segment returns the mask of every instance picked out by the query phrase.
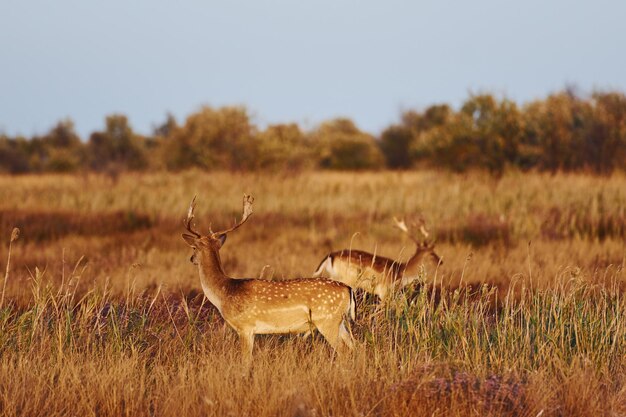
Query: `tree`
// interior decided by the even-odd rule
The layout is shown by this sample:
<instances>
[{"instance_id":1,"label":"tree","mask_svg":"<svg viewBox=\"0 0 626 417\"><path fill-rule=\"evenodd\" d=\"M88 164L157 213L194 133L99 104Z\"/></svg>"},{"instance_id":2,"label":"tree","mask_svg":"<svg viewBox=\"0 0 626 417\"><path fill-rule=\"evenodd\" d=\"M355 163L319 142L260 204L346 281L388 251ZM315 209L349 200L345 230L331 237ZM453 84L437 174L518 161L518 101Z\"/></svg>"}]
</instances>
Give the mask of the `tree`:
<instances>
[{"instance_id":1,"label":"tree","mask_svg":"<svg viewBox=\"0 0 626 417\"><path fill-rule=\"evenodd\" d=\"M525 122L524 141L533 145L539 149L538 162L538 167L552 171L580 169L586 164L585 144L589 121L591 120L592 109L588 102L582 100L570 92L562 92L550 96L545 100L532 103L527 106L525 113Z\"/></svg>"},{"instance_id":2,"label":"tree","mask_svg":"<svg viewBox=\"0 0 626 417\"><path fill-rule=\"evenodd\" d=\"M393 125L385 130L381 136L380 146L386 160L387 167L394 169L406 169L411 167L413 160L410 151L415 137L411 129L402 125Z\"/></svg>"},{"instance_id":3,"label":"tree","mask_svg":"<svg viewBox=\"0 0 626 417\"><path fill-rule=\"evenodd\" d=\"M384 131L381 137L381 148L386 158L387 166L393 169L405 169L410 167L419 159L429 158L430 152L425 150L430 144L424 143L423 138L430 130L439 128L451 122L454 115L452 110L447 104L441 104L428 107L423 113L412 110L406 111L402 114L400 125L393 125Z\"/></svg>"},{"instance_id":4,"label":"tree","mask_svg":"<svg viewBox=\"0 0 626 417\"><path fill-rule=\"evenodd\" d=\"M154 137L165 138L169 137L178 127L178 124L175 117L170 113L168 113L165 122L158 126L154 128L153 133Z\"/></svg>"},{"instance_id":5,"label":"tree","mask_svg":"<svg viewBox=\"0 0 626 417\"><path fill-rule=\"evenodd\" d=\"M189 116L183 126L179 128L175 128L164 144L164 156L167 168L177 170L194 166L206 169L249 169L255 165L256 148L257 143L252 140L256 132L249 119L246 109L242 107L227 107L216 109L206 106L199 111Z\"/></svg>"},{"instance_id":6,"label":"tree","mask_svg":"<svg viewBox=\"0 0 626 417\"><path fill-rule=\"evenodd\" d=\"M449 123L453 115L452 109L446 104L436 104L428 107L422 114L411 110L407 111L402 114L402 125L410 129L417 134Z\"/></svg>"},{"instance_id":7,"label":"tree","mask_svg":"<svg viewBox=\"0 0 626 417\"><path fill-rule=\"evenodd\" d=\"M57 123L46 135L41 138L41 143L43 152L41 169L45 171L60 172L72 172L77 170L83 166L85 155L85 151L84 146L74 128L74 123L68 118Z\"/></svg>"},{"instance_id":8,"label":"tree","mask_svg":"<svg viewBox=\"0 0 626 417\"><path fill-rule=\"evenodd\" d=\"M518 160L518 149L522 125L521 114L514 103L506 99L499 101L490 95L483 94L470 97L463 105L459 112L453 114L447 106L432 107L418 120L413 117L417 129L422 129L413 148L413 154L417 160L428 160L432 164L445 167L457 171L464 171L471 168L486 169L495 174L501 174L507 165L515 165Z\"/></svg>"},{"instance_id":9,"label":"tree","mask_svg":"<svg viewBox=\"0 0 626 417\"><path fill-rule=\"evenodd\" d=\"M92 133L89 140L88 151L90 165L93 169L101 171L120 170L124 169L135 170L139 170L145 168L147 163L145 144L144 138L135 134L129 124L126 116L117 114L106 117L106 127L104 131Z\"/></svg>"},{"instance_id":10,"label":"tree","mask_svg":"<svg viewBox=\"0 0 626 417\"><path fill-rule=\"evenodd\" d=\"M298 170L312 166L313 153L304 134L300 129L296 123L289 124L268 125L267 129L261 132L255 137L257 142L257 167L263 169L278 170L282 169L293 170Z\"/></svg>"},{"instance_id":11,"label":"tree","mask_svg":"<svg viewBox=\"0 0 626 417\"><path fill-rule=\"evenodd\" d=\"M317 145L319 158L319 166L328 169L347 169L351 170L372 169L378 169L384 167L384 157L372 136L359 130L350 119L338 118L322 124L312 135L313 142Z\"/></svg>"},{"instance_id":12,"label":"tree","mask_svg":"<svg viewBox=\"0 0 626 417\"><path fill-rule=\"evenodd\" d=\"M24 138L11 139L5 135L0 135L0 173L4 173L15 174L28 172L30 169L27 150L28 141Z\"/></svg>"},{"instance_id":13,"label":"tree","mask_svg":"<svg viewBox=\"0 0 626 417\"><path fill-rule=\"evenodd\" d=\"M592 95L592 116L587 129L584 154L588 159L587 163L595 172L605 174L610 173L616 168L626 166L626 96L621 93L605 93L597 92Z\"/></svg>"}]
</instances>

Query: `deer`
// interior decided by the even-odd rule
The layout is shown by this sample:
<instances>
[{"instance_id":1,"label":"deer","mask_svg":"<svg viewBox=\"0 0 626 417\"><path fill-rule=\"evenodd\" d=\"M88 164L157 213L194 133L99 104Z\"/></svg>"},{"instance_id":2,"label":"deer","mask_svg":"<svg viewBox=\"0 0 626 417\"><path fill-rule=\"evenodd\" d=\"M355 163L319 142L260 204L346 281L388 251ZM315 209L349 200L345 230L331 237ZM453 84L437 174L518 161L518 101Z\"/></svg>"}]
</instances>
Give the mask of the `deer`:
<instances>
[{"instance_id":1,"label":"deer","mask_svg":"<svg viewBox=\"0 0 626 417\"><path fill-rule=\"evenodd\" d=\"M408 261L402 262L360 250L345 249L329 253L322 260L312 277L321 277L325 271L331 279L344 283L354 289L359 288L377 295L382 302L394 291L405 287L418 279L425 260L428 256L437 266L442 264L442 259L434 250L435 242L427 240L430 234L426 229L423 217L417 222L411 222L412 231L404 220L399 220L394 216L393 220L396 227L409 236L416 245L416 250ZM424 240L415 238L415 228L423 236Z\"/></svg>"},{"instance_id":2,"label":"deer","mask_svg":"<svg viewBox=\"0 0 626 417\"><path fill-rule=\"evenodd\" d=\"M186 233L182 233L182 239L194 250L190 260L198 269L202 289L209 302L215 306L227 324L234 329L240 338L242 358L249 364L252 359L255 334L292 334L307 333L317 329L336 353L353 349L353 339L351 334L346 327L346 319L356 320L356 303L352 289L343 283L321 278L307 278L280 280L273 281L255 278L233 278L227 275L223 267L220 256L220 250L225 243L228 234L242 226L252 214L252 204L254 200L252 196L244 194L243 203L243 213L241 219L231 227L214 233L209 226L209 234L203 235L195 230L192 224L196 202L196 196L191 202L184 222Z\"/></svg>"}]
</instances>

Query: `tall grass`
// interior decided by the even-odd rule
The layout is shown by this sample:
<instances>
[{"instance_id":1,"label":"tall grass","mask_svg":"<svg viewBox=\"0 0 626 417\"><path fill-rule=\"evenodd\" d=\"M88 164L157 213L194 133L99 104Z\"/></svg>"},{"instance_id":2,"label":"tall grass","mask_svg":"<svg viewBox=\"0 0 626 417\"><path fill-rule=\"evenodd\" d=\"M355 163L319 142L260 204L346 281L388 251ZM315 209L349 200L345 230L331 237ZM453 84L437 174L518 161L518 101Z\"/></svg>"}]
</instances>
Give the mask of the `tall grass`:
<instances>
[{"instance_id":1,"label":"tall grass","mask_svg":"<svg viewBox=\"0 0 626 417\"><path fill-rule=\"evenodd\" d=\"M625 244L619 224L626 199L625 177L596 178L577 175L508 175L497 181L479 174L465 177L429 172L406 174L307 174L291 177L190 173L121 176L115 184L103 177L0 177L0 186L9 193L0 202L0 234L9 236L12 225L21 227L23 239L13 244L6 298L0 306L0 415L108 415L393 416L506 415L517 416L626 415ZM391 216L421 210L440 239L437 247L445 262L439 269L426 267L421 281L382 306L366 294L358 294L357 320L352 326L357 348L352 356L335 357L321 337L258 336L251 370L242 366L236 336L201 294L196 271L188 261L189 253L179 237L181 221L191 195L199 193L198 229L233 221L244 191L255 194L259 203L251 220L229 239L222 252L226 271L234 276L266 276L273 279L309 275L328 250L352 246L394 257L407 257L411 242L391 227ZM118 221L115 213L130 213L147 221L139 225ZM564 221L554 215L554 208L577 219ZM32 214L57 221L53 227ZM0 257L7 259L4 245Z\"/></svg>"},{"instance_id":2,"label":"tall grass","mask_svg":"<svg viewBox=\"0 0 626 417\"><path fill-rule=\"evenodd\" d=\"M92 291L79 298L71 289L72 275L66 288L55 290L46 283L45 274L36 269L32 282L32 301L24 308L9 304L0 311L0 407L5 415L80 415L286 415L536 415L543 409L545 415L618 415L626 411L626 336L624 295L617 287L598 287L576 280L553 290L523 291L521 296L508 295L494 312L487 288L471 300L459 289L452 291L442 288L436 303L431 290L401 294L385 307L362 301L359 306L360 318L352 325L358 346L353 356L335 359L320 336L309 341L287 336L262 336L250 372L240 365L236 335L224 327L216 311L200 301L200 297L162 296L158 289L116 297L105 291Z\"/></svg>"}]
</instances>

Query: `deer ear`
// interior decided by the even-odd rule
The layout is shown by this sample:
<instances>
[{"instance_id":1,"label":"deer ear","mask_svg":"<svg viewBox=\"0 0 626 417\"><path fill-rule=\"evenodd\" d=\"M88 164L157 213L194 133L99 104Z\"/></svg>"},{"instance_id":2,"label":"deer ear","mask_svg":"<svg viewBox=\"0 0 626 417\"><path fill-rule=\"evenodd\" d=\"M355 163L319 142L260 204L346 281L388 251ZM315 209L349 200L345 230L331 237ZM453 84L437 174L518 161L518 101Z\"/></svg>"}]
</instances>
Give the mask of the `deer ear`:
<instances>
[{"instance_id":1,"label":"deer ear","mask_svg":"<svg viewBox=\"0 0 626 417\"><path fill-rule=\"evenodd\" d=\"M194 248L198 247L197 246L197 239L195 236L188 234L181 234L182 237L188 245Z\"/></svg>"},{"instance_id":2,"label":"deer ear","mask_svg":"<svg viewBox=\"0 0 626 417\"><path fill-rule=\"evenodd\" d=\"M226 240L227 236L227 234L222 234L218 236L218 239L220 243L220 247L223 246Z\"/></svg>"}]
</instances>

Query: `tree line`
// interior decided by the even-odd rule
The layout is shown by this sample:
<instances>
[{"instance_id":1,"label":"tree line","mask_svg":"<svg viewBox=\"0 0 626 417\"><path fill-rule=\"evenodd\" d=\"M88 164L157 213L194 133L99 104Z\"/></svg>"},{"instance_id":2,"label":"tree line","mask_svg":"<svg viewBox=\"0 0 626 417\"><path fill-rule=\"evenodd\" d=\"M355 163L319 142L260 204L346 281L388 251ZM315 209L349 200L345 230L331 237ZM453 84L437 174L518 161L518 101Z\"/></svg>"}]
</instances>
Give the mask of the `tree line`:
<instances>
[{"instance_id":1,"label":"tree line","mask_svg":"<svg viewBox=\"0 0 626 417\"><path fill-rule=\"evenodd\" d=\"M123 171L164 170L178 171L194 167L206 170L289 170L316 169L347 170L410 169L422 167L441 168L459 172L477 169L499 174L508 169L552 171L586 171L605 174L626 168L626 96L620 92L596 92L583 98L568 89L521 106L508 99L486 94L471 95L457 111L447 104L433 105L421 111L411 110L402 113L399 122L388 127L377 137L361 130L349 119L339 118L323 122L311 131L304 131L295 123L270 125L262 130L254 124L245 107L203 107L180 123L171 115L148 136L137 134L124 114L107 115L104 130L93 132L85 142L76 134L72 120L61 120L47 133L29 138L0 134L0 173L70 172L91 171L115 173Z\"/></svg>"}]
</instances>

